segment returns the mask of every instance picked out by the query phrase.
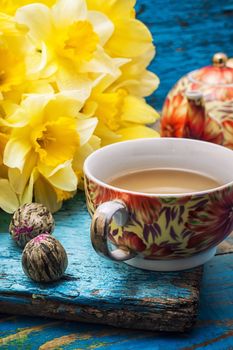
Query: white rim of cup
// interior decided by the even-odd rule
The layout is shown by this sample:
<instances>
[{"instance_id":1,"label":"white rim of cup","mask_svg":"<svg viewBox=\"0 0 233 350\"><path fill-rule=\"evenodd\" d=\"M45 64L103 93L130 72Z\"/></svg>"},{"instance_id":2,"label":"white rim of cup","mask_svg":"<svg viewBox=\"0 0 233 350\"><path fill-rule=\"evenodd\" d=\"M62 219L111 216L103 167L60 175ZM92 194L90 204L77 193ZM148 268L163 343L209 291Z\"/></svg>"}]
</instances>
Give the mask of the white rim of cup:
<instances>
[{"instance_id":1,"label":"white rim of cup","mask_svg":"<svg viewBox=\"0 0 233 350\"><path fill-rule=\"evenodd\" d=\"M204 144L208 144L208 146L218 148L223 148L225 152L229 152L229 154L233 151L223 146L209 142L205 141L185 138L175 138L167 137L165 138L144 138L132 140L124 141L108 145L101 148L95 151L90 155L86 159L84 163L84 174L91 180L101 186L118 192L125 193L152 198L156 197L167 198L167 197L172 198L180 198L188 196L196 196L213 193L217 191L220 191L228 187L233 186L233 180L221 186L212 188L208 190L201 191L180 193L174 194L147 193L143 192L132 191L112 186L97 178L91 174L88 168L88 163L91 162L92 158L98 153L104 152L105 149L110 148L115 148L119 144L125 144L138 142L142 142L146 140L153 140L158 143L161 140L171 140L177 142L184 142L182 141L194 143L198 142Z\"/></svg>"}]
</instances>

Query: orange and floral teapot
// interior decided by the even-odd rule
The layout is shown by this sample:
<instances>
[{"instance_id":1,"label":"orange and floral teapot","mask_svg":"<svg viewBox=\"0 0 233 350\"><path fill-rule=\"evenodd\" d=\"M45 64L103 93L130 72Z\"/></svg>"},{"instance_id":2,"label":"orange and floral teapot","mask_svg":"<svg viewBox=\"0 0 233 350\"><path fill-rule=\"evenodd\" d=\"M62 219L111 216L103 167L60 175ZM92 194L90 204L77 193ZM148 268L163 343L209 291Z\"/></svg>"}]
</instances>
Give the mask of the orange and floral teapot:
<instances>
[{"instance_id":1,"label":"orange and floral teapot","mask_svg":"<svg viewBox=\"0 0 233 350\"><path fill-rule=\"evenodd\" d=\"M164 137L183 137L203 140L219 144L233 149L233 66L232 59L228 59L226 55L222 53L216 53L213 58L213 65L196 70L181 78L169 93L165 101L162 112L161 127L161 135Z\"/></svg>"}]
</instances>

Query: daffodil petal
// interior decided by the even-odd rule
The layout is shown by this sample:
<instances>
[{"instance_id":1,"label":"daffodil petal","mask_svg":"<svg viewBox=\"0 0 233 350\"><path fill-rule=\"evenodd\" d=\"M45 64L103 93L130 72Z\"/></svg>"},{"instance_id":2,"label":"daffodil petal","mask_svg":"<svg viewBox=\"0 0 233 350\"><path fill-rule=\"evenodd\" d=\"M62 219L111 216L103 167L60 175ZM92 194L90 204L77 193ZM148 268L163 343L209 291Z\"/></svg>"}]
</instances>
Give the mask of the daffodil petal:
<instances>
[{"instance_id":1,"label":"daffodil petal","mask_svg":"<svg viewBox=\"0 0 233 350\"><path fill-rule=\"evenodd\" d=\"M25 94L31 94L29 93L36 94L48 94L52 95L54 92L54 91L51 85L48 81L44 80L35 80L37 81L33 81L27 82L27 86L25 90Z\"/></svg>"},{"instance_id":2,"label":"daffodil petal","mask_svg":"<svg viewBox=\"0 0 233 350\"><path fill-rule=\"evenodd\" d=\"M12 105L12 114L8 117L4 118L0 118L0 125L4 125L9 127L20 128L25 126L29 123L38 122L42 116L43 110L47 103L51 100L53 96L52 89L50 89L46 86L47 92L51 91L51 93L45 93L45 91L38 95L38 91L35 87L34 93L27 96L25 93L25 98L21 104L22 105L14 108ZM33 87L33 82L28 82L28 88ZM38 86L42 84L43 89L46 83L44 82L38 82ZM8 112L11 110L9 108Z\"/></svg>"},{"instance_id":3,"label":"daffodil petal","mask_svg":"<svg viewBox=\"0 0 233 350\"><path fill-rule=\"evenodd\" d=\"M23 108L19 107L8 117L6 118L0 118L0 125L2 125L10 127L19 128L25 126L28 124L29 118L27 114L25 112Z\"/></svg>"},{"instance_id":4,"label":"daffodil petal","mask_svg":"<svg viewBox=\"0 0 233 350\"><path fill-rule=\"evenodd\" d=\"M78 171L82 171L84 162L87 157L88 156L94 151L101 147L100 146L101 140L97 136L93 135L90 139L88 143L84 144L83 146L78 149L74 157L73 162L72 164L75 171L80 170Z\"/></svg>"},{"instance_id":5,"label":"daffodil petal","mask_svg":"<svg viewBox=\"0 0 233 350\"><path fill-rule=\"evenodd\" d=\"M68 165L60 169L53 175L47 178L48 181L55 187L62 190L67 191L75 191L77 188L77 178L73 169L72 170L72 166L71 161Z\"/></svg>"},{"instance_id":6,"label":"daffodil petal","mask_svg":"<svg viewBox=\"0 0 233 350\"><path fill-rule=\"evenodd\" d=\"M35 168L37 156L34 152L30 152L27 157L27 163L26 161L24 167L21 172L18 168L9 168L8 171L8 176L13 190L18 194L22 195L25 190L25 188L31 175Z\"/></svg>"},{"instance_id":7,"label":"daffodil petal","mask_svg":"<svg viewBox=\"0 0 233 350\"><path fill-rule=\"evenodd\" d=\"M16 138L11 138L6 145L4 152L3 161L6 166L13 168L17 168L22 171L26 160L26 157L29 152L31 148L31 144L29 140L28 139L27 135L22 135L22 137Z\"/></svg>"},{"instance_id":8,"label":"daffodil petal","mask_svg":"<svg viewBox=\"0 0 233 350\"><path fill-rule=\"evenodd\" d=\"M54 61L50 60L47 64L45 68L40 72L40 78L43 79L47 79L51 78L51 81L53 76L58 71L59 67L59 66L55 60Z\"/></svg>"},{"instance_id":9,"label":"daffodil petal","mask_svg":"<svg viewBox=\"0 0 233 350\"><path fill-rule=\"evenodd\" d=\"M118 89L123 88L127 90L131 95L134 95L140 97L145 97L149 96L158 88L160 81L158 77L153 73L149 71L146 70L139 75L134 78L124 79L120 80L118 83L114 84L114 89Z\"/></svg>"},{"instance_id":10,"label":"daffodil petal","mask_svg":"<svg viewBox=\"0 0 233 350\"><path fill-rule=\"evenodd\" d=\"M24 109L22 108L18 105L13 103L9 101L11 100L6 101L6 100L2 102L1 107L3 108L4 112L7 115L3 118L0 118L0 125L4 126L13 127L20 127L25 126L28 122L28 117L25 113Z\"/></svg>"},{"instance_id":11,"label":"daffodil petal","mask_svg":"<svg viewBox=\"0 0 233 350\"><path fill-rule=\"evenodd\" d=\"M38 124L38 121L40 121L42 117L44 112L43 111L45 107L48 103L50 101L54 98L54 94L34 94L30 95L23 101L21 105L27 112L28 118L31 125L36 124L34 125Z\"/></svg>"},{"instance_id":12,"label":"daffodil petal","mask_svg":"<svg viewBox=\"0 0 233 350\"><path fill-rule=\"evenodd\" d=\"M26 187L21 197L20 198L20 205L26 204L27 203L31 203L33 200L33 190L34 184L38 177L38 172L36 168L34 168L29 179L28 185Z\"/></svg>"},{"instance_id":13,"label":"daffodil petal","mask_svg":"<svg viewBox=\"0 0 233 350\"><path fill-rule=\"evenodd\" d=\"M97 79L93 82L93 88L95 88L95 91L99 93L100 93L107 89L108 87L113 86L114 81L115 81L121 77L122 73L120 68L131 61L130 59L118 58L112 58L112 62L114 65L114 71L115 71L113 75L108 74L104 73L101 73Z\"/></svg>"},{"instance_id":14,"label":"daffodil petal","mask_svg":"<svg viewBox=\"0 0 233 350\"><path fill-rule=\"evenodd\" d=\"M101 141L97 136L93 135L90 139L88 143L84 144L83 146L78 149L74 157L72 164L74 170L78 179L78 189L84 190L84 184L83 167L85 159L95 150L101 147L100 146Z\"/></svg>"},{"instance_id":15,"label":"daffodil petal","mask_svg":"<svg viewBox=\"0 0 233 350\"><path fill-rule=\"evenodd\" d=\"M35 201L44 205L53 213L60 209L62 205L62 202L58 202L56 193L52 185L41 176L40 175L34 185L34 189Z\"/></svg>"},{"instance_id":16,"label":"daffodil petal","mask_svg":"<svg viewBox=\"0 0 233 350\"><path fill-rule=\"evenodd\" d=\"M136 2L136 0L117 0L119 1L115 1L113 10L116 18L134 18L135 16L135 9L134 9Z\"/></svg>"},{"instance_id":17,"label":"daffodil petal","mask_svg":"<svg viewBox=\"0 0 233 350\"><path fill-rule=\"evenodd\" d=\"M52 7L52 11L53 19L54 23L57 28L63 28L70 25L71 24L76 21L86 19L87 14L87 10L86 3L84 0L58 0L54 6Z\"/></svg>"},{"instance_id":18,"label":"daffodil petal","mask_svg":"<svg viewBox=\"0 0 233 350\"><path fill-rule=\"evenodd\" d=\"M46 178L47 178L54 175L55 173L66 166L69 166L71 164L71 160L69 160L64 163L60 164L56 167L49 166L41 162L38 162L38 169L41 174Z\"/></svg>"},{"instance_id":19,"label":"daffodil petal","mask_svg":"<svg viewBox=\"0 0 233 350\"><path fill-rule=\"evenodd\" d=\"M124 100L124 104L122 109L122 113L121 117L122 121L141 124L151 124L155 122L160 116L159 115L151 106L146 103L144 99L138 98L134 96L130 95L127 95Z\"/></svg>"},{"instance_id":20,"label":"daffodil petal","mask_svg":"<svg viewBox=\"0 0 233 350\"><path fill-rule=\"evenodd\" d=\"M97 135L101 140L101 146L104 146L111 143L120 141L120 136L118 135L107 127L103 122L99 121L95 130L95 135Z\"/></svg>"},{"instance_id":21,"label":"daffodil petal","mask_svg":"<svg viewBox=\"0 0 233 350\"><path fill-rule=\"evenodd\" d=\"M89 147L91 148L91 152L93 152L93 151L98 149L98 147L99 149L101 145L101 141L100 138L95 135L92 135L88 142Z\"/></svg>"},{"instance_id":22,"label":"daffodil petal","mask_svg":"<svg viewBox=\"0 0 233 350\"><path fill-rule=\"evenodd\" d=\"M106 46L107 50L112 54L116 56L125 57L134 57L138 56L142 54L148 50L148 46L152 44L152 37L150 32L145 25L141 22L137 20L133 19L127 20L118 20L115 23L115 30L112 36L108 42Z\"/></svg>"},{"instance_id":23,"label":"daffodil petal","mask_svg":"<svg viewBox=\"0 0 233 350\"><path fill-rule=\"evenodd\" d=\"M8 116L9 116L16 112L19 108L19 105L9 100L4 99L6 100L2 101L1 106L3 109L7 117Z\"/></svg>"},{"instance_id":24,"label":"daffodil petal","mask_svg":"<svg viewBox=\"0 0 233 350\"><path fill-rule=\"evenodd\" d=\"M67 92L63 92L56 95L53 100L49 101L45 108L44 112L48 121L55 121L60 117L66 116L67 117L77 117L79 114L79 112L83 105L83 102L82 102L77 99L75 99L73 94L65 93Z\"/></svg>"},{"instance_id":25,"label":"daffodil petal","mask_svg":"<svg viewBox=\"0 0 233 350\"><path fill-rule=\"evenodd\" d=\"M30 80L31 79L39 77L38 74L39 73L44 69L48 61L47 47L44 42L42 42L41 47L41 52L37 52L34 47L33 49L34 49L32 53L26 57L26 60L27 76Z\"/></svg>"},{"instance_id":26,"label":"daffodil petal","mask_svg":"<svg viewBox=\"0 0 233 350\"><path fill-rule=\"evenodd\" d=\"M78 104L79 102L79 106L83 106L86 100L90 97L91 91L91 84L92 83L88 82L85 88L83 87L79 89L78 88L75 90L64 90L60 93L57 94L58 97L61 93L64 98L66 95L67 99L71 100L76 101L76 112L77 110Z\"/></svg>"},{"instance_id":27,"label":"daffodil petal","mask_svg":"<svg viewBox=\"0 0 233 350\"><path fill-rule=\"evenodd\" d=\"M150 138L159 137L159 136L158 132L157 132L151 128L145 126L137 125L139 126L134 126L126 128L120 129L118 132L118 133L120 137L120 141L131 140L131 139Z\"/></svg>"},{"instance_id":28,"label":"daffodil petal","mask_svg":"<svg viewBox=\"0 0 233 350\"><path fill-rule=\"evenodd\" d=\"M116 77L119 76L120 71L119 70L115 63L110 56L107 55L103 49L99 46L98 47L92 58L89 62L83 63L81 67L80 66L80 71L84 73L88 72L99 73L103 73L112 75Z\"/></svg>"},{"instance_id":29,"label":"daffodil petal","mask_svg":"<svg viewBox=\"0 0 233 350\"><path fill-rule=\"evenodd\" d=\"M0 179L0 208L9 213L13 213L19 206L19 201L17 196L11 187L9 181L6 179Z\"/></svg>"},{"instance_id":30,"label":"daffodil petal","mask_svg":"<svg viewBox=\"0 0 233 350\"><path fill-rule=\"evenodd\" d=\"M100 0L87 0L88 8L91 10L103 11L106 14L111 18L115 19L122 18L131 18L133 14L133 10L136 2L136 0L116 0L112 1Z\"/></svg>"},{"instance_id":31,"label":"daffodil petal","mask_svg":"<svg viewBox=\"0 0 233 350\"><path fill-rule=\"evenodd\" d=\"M100 12L94 11L89 11L88 14L88 18L91 23L92 23L94 31L99 37L100 43L103 47L104 46L111 36L114 30L114 26L112 22L109 20L107 16Z\"/></svg>"},{"instance_id":32,"label":"daffodil petal","mask_svg":"<svg viewBox=\"0 0 233 350\"><path fill-rule=\"evenodd\" d=\"M83 113L86 114L84 115L88 117L92 117L94 116L96 111L98 107L98 103L94 101L91 101L91 100L86 103L85 104L83 108Z\"/></svg>"},{"instance_id":33,"label":"daffodil petal","mask_svg":"<svg viewBox=\"0 0 233 350\"><path fill-rule=\"evenodd\" d=\"M61 65L56 75L56 79L59 89L61 93L72 94L72 97L74 97L78 100L84 102L90 96L91 92L94 82L89 79L85 74L78 74L72 66L67 66Z\"/></svg>"},{"instance_id":34,"label":"daffodil petal","mask_svg":"<svg viewBox=\"0 0 233 350\"><path fill-rule=\"evenodd\" d=\"M28 178L24 177L21 172L18 168L9 168L8 173L9 180L11 184L12 188L15 192L15 193L19 194L23 193L25 187L28 180Z\"/></svg>"},{"instance_id":35,"label":"daffodil petal","mask_svg":"<svg viewBox=\"0 0 233 350\"><path fill-rule=\"evenodd\" d=\"M141 75L140 79L140 83L137 90L135 91L132 87L131 92L133 94L134 94L145 97L150 96L158 87L160 83L160 81L156 74L153 73L147 70L146 69L142 75Z\"/></svg>"},{"instance_id":36,"label":"daffodil petal","mask_svg":"<svg viewBox=\"0 0 233 350\"><path fill-rule=\"evenodd\" d=\"M80 140L80 144L81 146L87 142L89 142L88 141L92 135L97 125L98 121L98 119L96 118L89 118L85 120L78 120L77 123L77 131L79 134Z\"/></svg>"},{"instance_id":37,"label":"daffodil petal","mask_svg":"<svg viewBox=\"0 0 233 350\"><path fill-rule=\"evenodd\" d=\"M125 66L123 69L123 74L139 75L140 73L146 69L153 59L156 53L156 49L152 42L148 45L147 50L140 55L137 56L132 58L130 63L126 65Z\"/></svg>"},{"instance_id":38,"label":"daffodil petal","mask_svg":"<svg viewBox=\"0 0 233 350\"><path fill-rule=\"evenodd\" d=\"M11 15L14 15L16 10L20 6L26 5L32 2L32 0L1 0L0 5L3 10L4 7L4 12ZM43 3L50 7L51 6L53 5L56 0L38 0L35 2L39 3Z\"/></svg>"},{"instance_id":39,"label":"daffodil petal","mask_svg":"<svg viewBox=\"0 0 233 350\"><path fill-rule=\"evenodd\" d=\"M18 22L26 25L30 29L30 33L33 38L39 41L47 41L51 36L53 30L52 27L52 20L50 10L48 7L42 4L34 3L36 4L30 4L23 7L19 7L16 13L15 17Z\"/></svg>"},{"instance_id":40,"label":"daffodil petal","mask_svg":"<svg viewBox=\"0 0 233 350\"><path fill-rule=\"evenodd\" d=\"M2 164L3 164L3 155L6 143L8 142L8 135L5 134L0 132L0 169ZM1 178L1 174L0 176Z\"/></svg>"}]
</instances>

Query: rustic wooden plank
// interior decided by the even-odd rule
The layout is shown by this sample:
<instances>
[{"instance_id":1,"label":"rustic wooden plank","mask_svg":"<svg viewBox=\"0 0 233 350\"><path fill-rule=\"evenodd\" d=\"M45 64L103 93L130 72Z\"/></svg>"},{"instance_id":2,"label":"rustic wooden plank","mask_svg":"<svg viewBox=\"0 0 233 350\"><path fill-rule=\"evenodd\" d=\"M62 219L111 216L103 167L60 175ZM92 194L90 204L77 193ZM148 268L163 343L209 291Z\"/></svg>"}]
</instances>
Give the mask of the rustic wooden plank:
<instances>
[{"instance_id":1,"label":"rustic wooden plank","mask_svg":"<svg viewBox=\"0 0 233 350\"><path fill-rule=\"evenodd\" d=\"M191 350L195 349L212 350L231 350L233 343L233 287L233 279L232 258L231 254L217 256L205 266L204 276L202 284L199 316L196 324L191 332L180 334L163 334L163 333L136 331L82 323L70 322L65 321L61 323L57 321L52 325L48 324L52 321L29 317L20 317L6 320L6 315L4 316L5 320L0 326L0 341L8 336L12 334L17 335L14 339L8 338L4 345L0 344L0 348L4 350L14 350L25 349L36 350L45 348L46 343L53 349L61 349L68 350L72 349L139 350L143 349L147 350L156 349L180 350L182 349ZM24 330L31 330L26 337L22 338L20 332ZM36 326L40 327L45 326L38 331L34 331Z\"/></svg>"},{"instance_id":2,"label":"rustic wooden plank","mask_svg":"<svg viewBox=\"0 0 233 350\"><path fill-rule=\"evenodd\" d=\"M56 223L55 236L60 239L67 251L69 258L69 266L67 273L61 281L50 284L39 284L28 279L22 271L20 260L21 256L21 251L10 238L7 232L10 216L0 213L0 311L9 313L46 316L55 318L98 323L131 328L174 331L183 331L192 327L198 312L199 286L203 268L177 273L157 273L135 269L122 263L113 263L98 256L91 247L89 236L90 218L84 201L84 197L81 193L78 197L66 203L63 208L55 217Z\"/></svg>"}]
</instances>

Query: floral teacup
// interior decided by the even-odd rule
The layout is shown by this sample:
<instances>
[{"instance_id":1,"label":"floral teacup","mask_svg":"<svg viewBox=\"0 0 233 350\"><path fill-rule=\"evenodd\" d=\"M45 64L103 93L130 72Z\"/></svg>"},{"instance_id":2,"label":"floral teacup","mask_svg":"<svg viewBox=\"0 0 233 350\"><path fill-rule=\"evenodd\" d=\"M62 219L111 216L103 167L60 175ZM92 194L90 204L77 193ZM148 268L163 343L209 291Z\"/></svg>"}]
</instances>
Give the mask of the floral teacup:
<instances>
[{"instance_id":1,"label":"floral teacup","mask_svg":"<svg viewBox=\"0 0 233 350\"><path fill-rule=\"evenodd\" d=\"M93 246L98 253L113 260L125 262L133 266L149 270L170 271L186 269L200 265L207 261L215 254L217 245L227 237L233 229L233 151L224 147L206 142L188 139L166 138L159 138L155 139L141 139L118 143L105 147L95 152L87 158L84 166L85 178L85 187L88 210L92 216L91 237ZM222 185L216 188L204 191L180 194L152 194L135 192L114 187L108 184L106 180L119 173L146 168L169 168L184 169L201 172L214 178Z\"/></svg>"}]
</instances>

